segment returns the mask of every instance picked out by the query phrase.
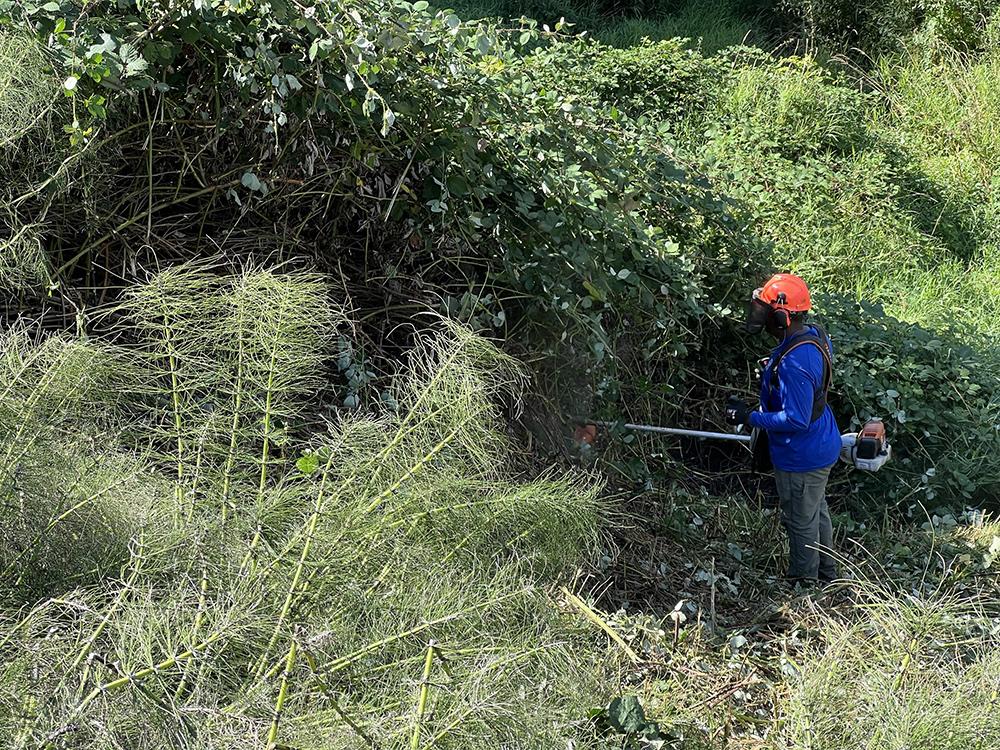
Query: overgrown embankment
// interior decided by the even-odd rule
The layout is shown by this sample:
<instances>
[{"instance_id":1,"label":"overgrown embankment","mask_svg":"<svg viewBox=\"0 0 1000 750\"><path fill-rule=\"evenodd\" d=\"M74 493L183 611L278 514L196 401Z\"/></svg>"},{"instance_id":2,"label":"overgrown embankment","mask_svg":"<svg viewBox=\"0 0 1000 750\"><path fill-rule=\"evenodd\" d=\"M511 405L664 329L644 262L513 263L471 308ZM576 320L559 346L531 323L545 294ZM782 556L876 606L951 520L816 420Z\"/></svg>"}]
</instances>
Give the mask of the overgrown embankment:
<instances>
[{"instance_id":1,"label":"overgrown embankment","mask_svg":"<svg viewBox=\"0 0 1000 750\"><path fill-rule=\"evenodd\" d=\"M934 122L919 122L891 102L909 90L884 77L882 93L860 93L850 77L827 72L810 59L777 60L744 48L710 58L670 41L619 50L533 25L495 27L417 5L321 5L308 15L286 6L179 11L161 22L98 3L80 17L72 8L21 9L14 19L45 39L45 55L58 72L25 82L34 108L23 136L5 145L4 166L11 280L19 280L24 307L41 304L81 330L97 325L91 309L112 299L144 269L206 256L306 263L336 275L363 322L358 341L339 343L340 399L349 406L378 403L385 390L381 363L406 349L424 309L452 316L505 340L510 350L536 363L550 410L630 415L635 421L714 421L721 394L747 381L748 344L736 331L746 293L772 265L800 270L817 287L866 304L856 319L851 302L828 299L824 313L838 330L844 377L836 401L842 422L874 415L894 420L900 471L865 491L895 499L987 497L992 493L997 440L992 345L981 334L993 330L994 297L991 130L980 125L974 148L963 149ZM989 80L991 46L949 69L962 81ZM973 85L981 99L955 111L957 135L989 104L989 86ZM966 413L958 444L942 428L944 414ZM7 31L9 50L31 49L18 32ZM932 160L936 137L954 147ZM916 132L926 133L926 145L913 149Z\"/></svg>"},{"instance_id":2,"label":"overgrown embankment","mask_svg":"<svg viewBox=\"0 0 1000 750\"><path fill-rule=\"evenodd\" d=\"M480 22L418 2L126 4L111 1L0 5L0 189L5 330L0 347L0 497L12 530L0 547L1 728L15 747L551 747L763 748L896 746L993 748L999 729L980 714L996 693L994 562L1000 530L971 505L994 502L1000 473L995 333L997 23L974 3L836 5L720 3L741 18L781 19L773 29L830 45L862 33L873 64L824 62L672 41L612 47L529 21ZM738 334L743 300L772 265L800 270L817 290L818 314L837 342L837 417L889 419L896 460L875 477L838 476L837 491L865 501L866 513L838 515L838 546L856 583L823 595L796 596L781 587L783 533L754 482L738 500L707 497L691 469L646 439L616 444L596 464L629 491L600 497L596 476L542 469L513 449L498 402L516 403L529 362L532 424L551 423L558 443L565 410L641 421L717 425L716 403L730 388L749 390L756 345ZM663 29L704 22L704 3L648 7ZM617 3L582 21L627 15ZM885 39L890 14L907 33Z\"/></svg>"}]
</instances>

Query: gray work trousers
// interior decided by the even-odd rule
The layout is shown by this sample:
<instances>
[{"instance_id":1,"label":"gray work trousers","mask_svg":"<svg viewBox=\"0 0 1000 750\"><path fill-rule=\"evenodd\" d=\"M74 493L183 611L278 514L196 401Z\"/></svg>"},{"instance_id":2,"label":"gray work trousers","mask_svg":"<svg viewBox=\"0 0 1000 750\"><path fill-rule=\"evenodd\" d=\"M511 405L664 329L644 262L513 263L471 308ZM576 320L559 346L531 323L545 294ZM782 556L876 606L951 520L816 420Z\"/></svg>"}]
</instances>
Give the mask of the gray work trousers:
<instances>
[{"instance_id":1,"label":"gray work trousers","mask_svg":"<svg viewBox=\"0 0 1000 750\"><path fill-rule=\"evenodd\" d=\"M832 549L833 541L832 525L826 497L826 487L832 466L806 472L788 472L775 469L775 476L781 507L781 519L789 538L789 558L788 577L833 580L838 576L835 559L825 551Z\"/></svg>"}]
</instances>

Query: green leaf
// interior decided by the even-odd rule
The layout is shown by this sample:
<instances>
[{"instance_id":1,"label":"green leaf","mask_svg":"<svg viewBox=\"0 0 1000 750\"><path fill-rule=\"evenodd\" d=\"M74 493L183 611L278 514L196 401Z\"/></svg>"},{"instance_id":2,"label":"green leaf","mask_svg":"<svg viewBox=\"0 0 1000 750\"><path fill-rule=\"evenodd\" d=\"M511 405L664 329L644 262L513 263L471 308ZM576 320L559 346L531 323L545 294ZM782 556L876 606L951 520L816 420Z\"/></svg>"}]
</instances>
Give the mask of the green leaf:
<instances>
[{"instance_id":1,"label":"green leaf","mask_svg":"<svg viewBox=\"0 0 1000 750\"><path fill-rule=\"evenodd\" d=\"M413 4L413 10L419 12L425 11L429 7L429 3L425 0L417 0L419 1Z\"/></svg>"},{"instance_id":2,"label":"green leaf","mask_svg":"<svg viewBox=\"0 0 1000 750\"><path fill-rule=\"evenodd\" d=\"M606 300L604 293L588 280L583 282L584 289L585 288L591 296L601 302L605 302Z\"/></svg>"},{"instance_id":3,"label":"green leaf","mask_svg":"<svg viewBox=\"0 0 1000 750\"><path fill-rule=\"evenodd\" d=\"M181 37L185 42L190 44L195 42L200 39L202 35L200 29L195 26L187 26L182 32Z\"/></svg>"},{"instance_id":4,"label":"green leaf","mask_svg":"<svg viewBox=\"0 0 1000 750\"><path fill-rule=\"evenodd\" d=\"M615 698L608 707L608 716L609 722L614 729L625 734L638 734L646 727L647 721L641 704L636 696L625 696L620 698Z\"/></svg>"},{"instance_id":5,"label":"green leaf","mask_svg":"<svg viewBox=\"0 0 1000 750\"><path fill-rule=\"evenodd\" d=\"M310 475L316 472L319 467L319 456L315 453L309 453L300 457L296 462L296 466L300 472L306 475Z\"/></svg>"},{"instance_id":6,"label":"green leaf","mask_svg":"<svg viewBox=\"0 0 1000 750\"><path fill-rule=\"evenodd\" d=\"M62 9L58 2L48 2L41 8L48 12L56 12Z\"/></svg>"},{"instance_id":7,"label":"green leaf","mask_svg":"<svg viewBox=\"0 0 1000 750\"><path fill-rule=\"evenodd\" d=\"M241 181L242 185L253 191L260 191L261 187L261 181L251 172L248 171L243 174Z\"/></svg>"}]
</instances>

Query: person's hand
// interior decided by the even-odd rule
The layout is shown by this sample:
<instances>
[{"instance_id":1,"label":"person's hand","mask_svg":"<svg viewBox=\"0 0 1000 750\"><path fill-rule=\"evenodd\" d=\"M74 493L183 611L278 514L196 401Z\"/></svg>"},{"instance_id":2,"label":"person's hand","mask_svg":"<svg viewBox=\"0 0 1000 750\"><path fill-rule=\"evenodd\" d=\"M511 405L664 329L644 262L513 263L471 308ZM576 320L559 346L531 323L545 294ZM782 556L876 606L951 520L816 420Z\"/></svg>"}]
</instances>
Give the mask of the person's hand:
<instances>
[{"instance_id":1,"label":"person's hand","mask_svg":"<svg viewBox=\"0 0 1000 750\"><path fill-rule=\"evenodd\" d=\"M735 426L749 426L749 418L752 410L746 402L731 395L727 400L725 408L725 417L728 424Z\"/></svg>"}]
</instances>

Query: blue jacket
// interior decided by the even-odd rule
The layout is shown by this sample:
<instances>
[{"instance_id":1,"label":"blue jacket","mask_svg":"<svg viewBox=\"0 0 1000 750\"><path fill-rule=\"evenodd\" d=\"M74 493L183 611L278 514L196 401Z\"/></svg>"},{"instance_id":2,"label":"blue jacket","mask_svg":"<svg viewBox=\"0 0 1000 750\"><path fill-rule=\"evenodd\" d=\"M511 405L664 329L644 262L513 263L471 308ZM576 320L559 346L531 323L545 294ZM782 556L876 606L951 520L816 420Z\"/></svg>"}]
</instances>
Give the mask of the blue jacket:
<instances>
[{"instance_id":1,"label":"blue jacket","mask_svg":"<svg viewBox=\"0 0 1000 750\"><path fill-rule=\"evenodd\" d=\"M751 426L767 430L772 461L776 469L791 472L804 472L829 466L838 461L841 445L840 434L830 407L814 422L810 422L816 391L824 387L824 357L815 345L799 346L780 361L777 388L771 382L771 365L775 358L802 336L804 332L786 339L773 350L761 378L760 402L762 410L753 412L750 417ZM817 329L807 326L814 335ZM827 339L831 352L833 344Z\"/></svg>"}]
</instances>

